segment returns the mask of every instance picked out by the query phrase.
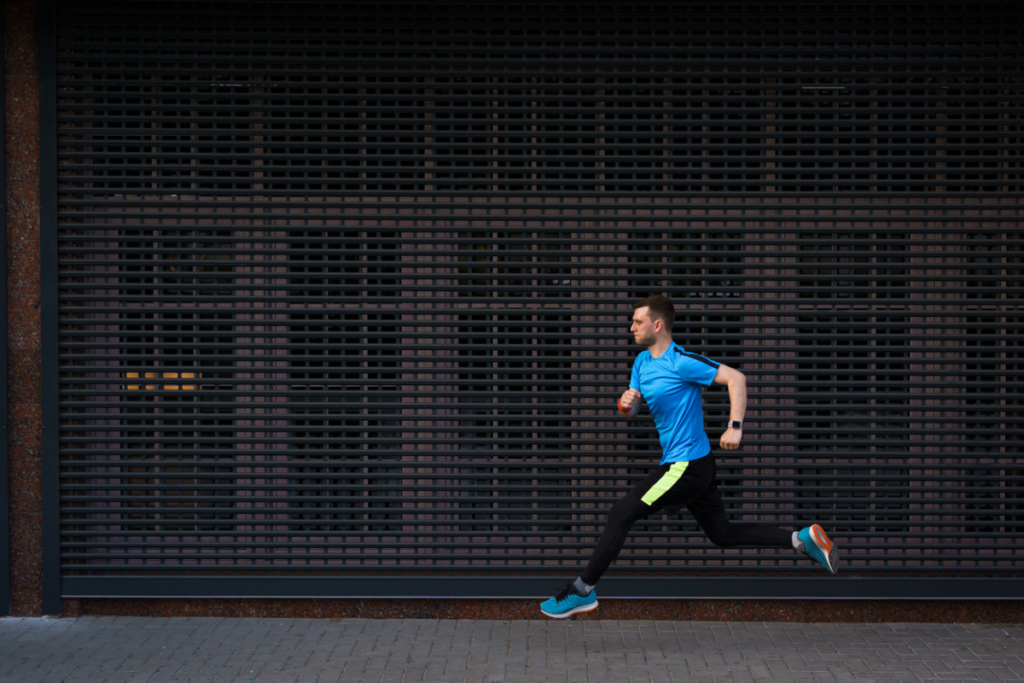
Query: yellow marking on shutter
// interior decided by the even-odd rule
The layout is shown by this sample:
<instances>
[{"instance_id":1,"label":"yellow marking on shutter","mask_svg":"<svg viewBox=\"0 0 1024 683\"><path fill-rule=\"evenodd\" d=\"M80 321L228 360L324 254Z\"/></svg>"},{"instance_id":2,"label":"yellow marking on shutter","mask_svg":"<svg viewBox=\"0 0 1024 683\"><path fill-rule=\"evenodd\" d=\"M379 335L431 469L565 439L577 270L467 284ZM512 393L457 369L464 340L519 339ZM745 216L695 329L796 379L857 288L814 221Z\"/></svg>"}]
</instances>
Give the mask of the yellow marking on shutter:
<instances>
[{"instance_id":1,"label":"yellow marking on shutter","mask_svg":"<svg viewBox=\"0 0 1024 683\"><path fill-rule=\"evenodd\" d=\"M160 378L167 379L195 379L198 374L190 372L184 372L180 373L174 372L157 373L149 372L142 374L138 372L127 372L125 376L129 379L156 379ZM164 385L160 387L156 385L126 385L121 388L132 390L137 390L144 389L150 391L159 389L172 390L181 390L191 391L196 390L196 385Z\"/></svg>"}]
</instances>

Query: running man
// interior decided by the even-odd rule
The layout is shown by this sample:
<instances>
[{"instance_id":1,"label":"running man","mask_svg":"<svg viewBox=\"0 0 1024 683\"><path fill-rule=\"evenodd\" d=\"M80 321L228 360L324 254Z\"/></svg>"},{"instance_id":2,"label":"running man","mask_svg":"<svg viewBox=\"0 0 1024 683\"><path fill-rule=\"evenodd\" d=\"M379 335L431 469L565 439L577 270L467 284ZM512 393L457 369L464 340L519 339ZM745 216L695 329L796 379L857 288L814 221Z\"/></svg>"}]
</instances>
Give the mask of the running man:
<instances>
[{"instance_id":1,"label":"running man","mask_svg":"<svg viewBox=\"0 0 1024 683\"><path fill-rule=\"evenodd\" d=\"M628 419L637 415L641 397L645 400L658 430L663 454L660 465L611 508L606 527L582 575L554 597L540 604L543 614L560 619L597 608L596 583L618 555L634 523L658 512L673 514L687 508L711 541L721 547L751 546L794 548L823 565L833 575L840 567L837 549L817 523L797 532L762 524L730 522L717 488L715 462L704 428L701 389L714 383L727 386L731 403L730 422L719 443L724 450L736 450L740 446L747 399L746 378L741 372L686 350L672 341L671 333L675 316L673 304L665 296L655 295L635 303L631 330L638 345L647 347L634 361L629 387L618 400L618 408Z\"/></svg>"}]
</instances>

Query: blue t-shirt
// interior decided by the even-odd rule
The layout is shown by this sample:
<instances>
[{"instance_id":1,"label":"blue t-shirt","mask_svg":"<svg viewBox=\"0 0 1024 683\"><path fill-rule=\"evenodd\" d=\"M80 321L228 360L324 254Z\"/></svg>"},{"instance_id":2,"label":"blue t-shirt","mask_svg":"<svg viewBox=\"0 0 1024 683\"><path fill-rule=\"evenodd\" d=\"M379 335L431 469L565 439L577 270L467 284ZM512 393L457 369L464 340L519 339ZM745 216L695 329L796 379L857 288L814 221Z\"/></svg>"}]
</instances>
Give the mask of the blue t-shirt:
<instances>
[{"instance_id":1,"label":"blue t-shirt","mask_svg":"<svg viewBox=\"0 0 1024 683\"><path fill-rule=\"evenodd\" d=\"M648 350L640 352L633 365L629 388L640 391L646 401L659 432L663 454L661 464L694 460L706 456L711 450L704 428L701 393L701 387L710 385L717 373L720 364L697 354L687 352L673 341L664 354L655 359Z\"/></svg>"}]
</instances>

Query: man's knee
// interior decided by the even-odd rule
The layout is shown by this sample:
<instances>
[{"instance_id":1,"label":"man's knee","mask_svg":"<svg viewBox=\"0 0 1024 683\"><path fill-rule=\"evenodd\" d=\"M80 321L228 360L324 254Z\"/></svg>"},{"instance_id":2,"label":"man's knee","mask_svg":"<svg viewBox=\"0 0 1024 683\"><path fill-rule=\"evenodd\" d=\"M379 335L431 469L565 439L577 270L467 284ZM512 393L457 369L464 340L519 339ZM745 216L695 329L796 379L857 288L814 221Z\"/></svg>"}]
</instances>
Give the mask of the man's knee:
<instances>
[{"instance_id":1,"label":"man's knee","mask_svg":"<svg viewBox=\"0 0 1024 683\"><path fill-rule=\"evenodd\" d=\"M727 520L722 523L713 523L702 525L703 530L710 541L716 546L725 548L732 547L736 545L735 541L731 532L731 525Z\"/></svg>"},{"instance_id":2,"label":"man's knee","mask_svg":"<svg viewBox=\"0 0 1024 683\"><path fill-rule=\"evenodd\" d=\"M717 533L715 534L707 534L710 541L715 545L719 547L726 548L734 547L736 544L728 533Z\"/></svg>"},{"instance_id":3,"label":"man's knee","mask_svg":"<svg viewBox=\"0 0 1024 683\"><path fill-rule=\"evenodd\" d=\"M609 524L624 525L630 528L634 522L648 515L652 508L633 493L631 492L615 503L609 512Z\"/></svg>"}]
</instances>

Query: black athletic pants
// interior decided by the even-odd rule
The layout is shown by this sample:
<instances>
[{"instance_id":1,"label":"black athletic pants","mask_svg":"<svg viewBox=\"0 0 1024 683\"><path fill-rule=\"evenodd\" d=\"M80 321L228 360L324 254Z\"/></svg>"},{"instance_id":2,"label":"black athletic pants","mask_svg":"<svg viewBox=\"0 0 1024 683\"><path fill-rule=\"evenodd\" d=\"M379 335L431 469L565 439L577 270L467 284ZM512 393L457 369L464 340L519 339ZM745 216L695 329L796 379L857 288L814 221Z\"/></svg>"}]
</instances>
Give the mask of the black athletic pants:
<instances>
[{"instance_id":1,"label":"black athletic pants","mask_svg":"<svg viewBox=\"0 0 1024 683\"><path fill-rule=\"evenodd\" d=\"M715 459L710 452L706 457L683 463L672 463L660 466L622 498L611 508L606 527L581 577L588 585L596 585L602 575L618 555L634 523L656 512L676 513L686 507L713 543L722 547L749 546L792 548L792 532L778 527L751 523L730 523L717 488Z\"/></svg>"}]
</instances>

